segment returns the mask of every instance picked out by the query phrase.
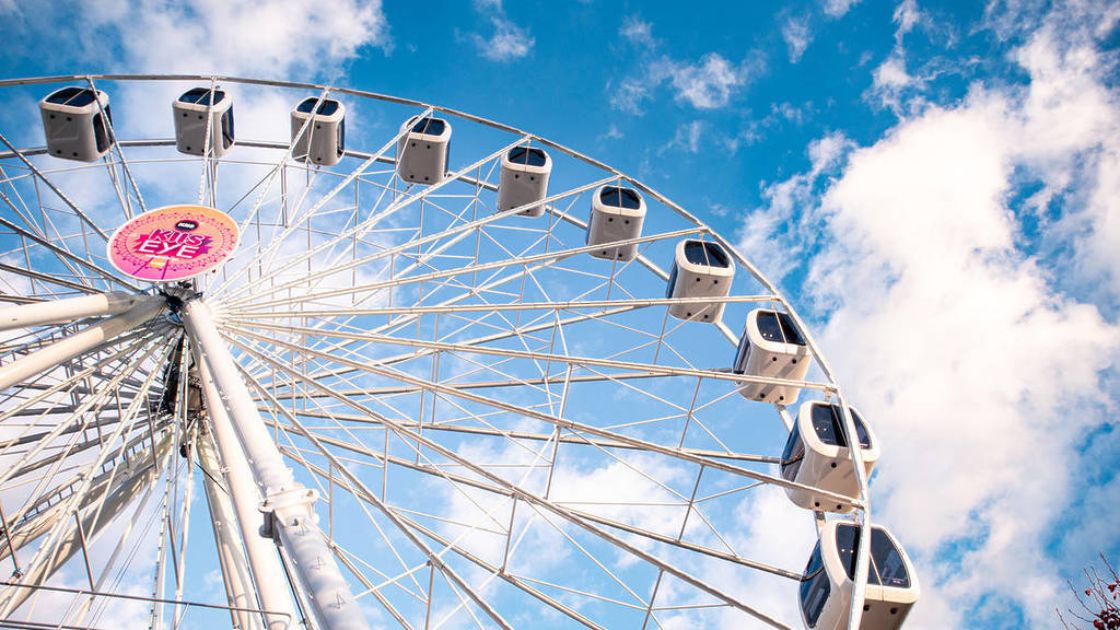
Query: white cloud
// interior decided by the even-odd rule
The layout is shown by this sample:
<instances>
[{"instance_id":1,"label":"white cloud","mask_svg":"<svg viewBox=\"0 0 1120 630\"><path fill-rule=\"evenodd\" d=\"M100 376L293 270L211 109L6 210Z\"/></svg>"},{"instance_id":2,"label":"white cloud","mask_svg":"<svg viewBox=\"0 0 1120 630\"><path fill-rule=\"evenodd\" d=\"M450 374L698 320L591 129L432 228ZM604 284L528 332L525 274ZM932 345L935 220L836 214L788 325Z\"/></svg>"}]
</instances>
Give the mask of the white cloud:
<instances>
[{"instance_id":1,"label":"white cloud","mask_svg":"<svg viewBox=\"0 0 1120 630\"><path fill-rule=\"evenodd\" d=\"M879 66L875 70L873 74L873 84L875 88L882 90L897 90L910 85L914 80L907 72L904 57L891 55Z\"/></svg>"},{"instance_id":2,"label":"white cloud","mask_svg":"<svg viewBox=\"0 0 1120 630\"><path fill-rule=\"evenodd\" d=\"M245 74L287 77L295 72L330 75L337 72L340 64L354 57L365 46L389 47L390 43L387 24L379 1L342 0L331 4L331 11L324 11L321 4L310 0L285 0L281 2L194 0L176 5L126 0L112 3L88 3L81 5L83 15L79 18L95 36L85 39L87 47L103 55L108 53L107 44L114 41L124 51L122 66L138 71Z\"/></svg>"},{"instance_id":3,"label":"white cloud","mask_svg":"<svg viewBox=\"0 0 1120 630\"><path fill-rule=\"evenodd\" d=\"M769 487L752 493L738 505L735 511L736 520L744 526L734 537L733 543L737 551L744 556L775 566L798 570L804 567L811 553L815 534L812 516L792 503L780 489ZM745 583L725 586L730 592L751 593L750 601L759 604L764 611L795 627L800 627L796 584L784 579L754 571ZM724 617L722 628L742 627L743 617L729 612ZM719 573L709 577L719 580Z\"/></svg>"},{"instance_id":4,"label":"white cloud","mask_svg":"<svg viewBox=\"0 0 1120 630\"><path fill-rule=\"evenodd\" d=\"M926 19L924 15L919 9L916 0L901 0L891 17L896 26L894 36L895 44L890 54L873 72L873 83L868 93L879 105L892 109L897 114L902 114L902 103L906 95L915 91L919 91L925 86L926 78L922 76L916 76L907 69L907 56L903 41L906 35Z\"/></svg>"},{"instance_id":5,"label":"white cloud","mask_svg":"<svg viewBox=\"0 0 1120 630\"><path fill-rule=\"evenodd\" d=\"M901 45L903 37L912 30L923 19L923 15L919 9L916 0L903 0L896 8L893 14L893 20L897 25L895 35L896 45Z\"/></svg>"},{"instance_id":6,"label":"white cloud","mask_svg":"<svg viewBox=\"0 0 1120 630\"><path fill-rule=\"evenodd\" d=\"M640 115L643 103L653 97L655 89L667 83L673 90L675 100L702 110L715 109L727 106L736 93L746 85L751 75L762 70L756 60L748 59L738 64L733 64L718 53L712 52L703 56L695 63L682 62L668 57L661 57L647 63L640 74L625 77L617 83L609 82L606 89L613 108Z\"/></svg>"},{"instance_id":7,"label":"white cloud","mask_svg":"<svg viewBox=\"0 0 1120 630\"><path fill-rule=\"evenodd\" d=\"M1014 55L1031 79L1027 88L974 86L962 103L948 108L926 106L872 145L848 153L841 135L814 145L814 166L807 172L765 188L769 207L748 217L742 232L747 255L772 257L763 267L800 264L809 251L807 289L819 312L829 314L820 338L851 398L875 425L884 449L873 491L875 512L892 527L915 556L923 583L923 600L913 613L914 624L924 627L964 626L980 604L988 613L1021 606L1030 625L1053 626L1053 606L1064 590L1057 560L1045 553L1057 519L1085 479L1078 478L1079 442L1087 429L1107 421L1116 397L1101 374L1115 376L1120 350L1120 328L1104 319L1096 305L1072 294L1075 278L1112 278L1112 296L1120 295L1114 271L1120 236L1116 196L1120 186L1120 97L1102 83L1110 66L1081 31L1071 31L1062 15L1056 15ZM1043 238L1057 239L1078 255L1069 263L1031 257L1023 251L1023 217L1013 206L1015 186L1027 176L1063 198L1059 220ZM1117 514L1082 515L1085 531L1103 531ZM817 165L833 163L847 153L848 160L838 179Z\"/></svg>"},{"instance_id":8,"label":"white cloud","mask_svg":"<svg viewBox=\"0 0 1120 630\"><path fill-rule=\"evenodd\" d=\"M634 44L651 48L656 46L656 41L652 35L652 25L648 22L641 19L635 16L628 16L624 20L619 32L624 38Z\"/></svg>"},{"instance_id":9,"label":"white cloud","mask_svg":"<svg viewBox=\"0 0 1120 630\"><path fill-rule=\"evenodd\" d=\"M812 106L811 102L803 104L802 106L796 106L787 101L777 103L772 103L770 113L762 123L768 125L778 124L780 120L801 124L805 119L806 114L811 110Z\"/></svg>"},{"instance_id":10,"label":"white cloud","mask_svg":"<svg viewBox=\"0 0 1120 630\"><path fill-rule=\"evenodd\" d=\"M380 1L339 0L327 12L314 0L190 0L180 3L120 0L70 5L37 4L33 12L22 6L21 27L12 37L33 43L36 49L56 48L71 55L54 58L55 63L93 65L112 71L165 74L220 74L287 79L336 79L342 74L345 64L367 48L376 47L388 52L392 44ZM167 104L191 85L183 82L123 83L111 87L118 131L125 137L171 137L172 131ZM291 96L243 85L230 88L235 100L238 136L246 139L287 139L286 111L291 107ZM98 186L69 189L72 195L111 194L111 188ZM73 22L83 25L76 33L58 27ZM350 132L357 130L355 116L350 116ZM38 123L29 121L38 141ZM87 206L96 206L95 200L84 200Z\"/></svg>"},{"instance_id":11,"label":"white cloud","mask_svg":"<svg viewBox=\"0 0 1120 630\"><path fill-rule=\"evenodd\" d=\"M1049 3L1042 0L989 0L985 3L983 26L993 31L999 39L1008 40L1017 36L1032 33L1048 22L1053 22L1056 15L1064 22L1066 27L1083 29L1087 35L1103 40L1120 22L1120 6L1109 0L1082 0L1057 4L1048 12Z\"/></svg>"},{"instance_id":12,"label":"white cloud","mask_svg":"<svg viewBox=\"0 0 1120 630\"><path fill-rule=\"evenodd\" d=\"M811 173L814 177L829 168L835 166L851 147L852 143L841 133L833 133L813 142L808 149L812 167Z\"/></svg>"},{"instance_id":13,"label":"white cloud","mask_svg":"<svg viewBox=\"0 0 1120 630\"><path fill-rule=\"evenodd\" d=\"M610 104L614 109L633 114L642 114L642 103L651 97L650 83L646 77L632 76L623 79L617 83L608 82L606 90Z\"/></svg>"},{"instance_id":14,"label":"white cloud","mask_svg":"<svg viewBox=\"0 0 1120 630\"><path fill-rule=\"evenodd\" d=\"M898 48L879 65L872 73L872 86L867 93L867 97L871 98L874 103L892 110L897 114L902 115L902 105L905 95L915 90L919 90L925 84L922 79L913 76L907 71L905 55L901 48Z\"/></svg>"},{"instance_id":15,"label":"white cloud","mask_svg":"<svg viewBox=\"0 0 1120 630\"><path fill-rule=\"evenodd\" d=\"M507 18L501 0L482 0L475 3L477 11L491 13L490 20L494 30L492 35L485 37L477 33L470 33L469 39L482 57L491 61L503 63L523 58L529 54L536 41L527 30Z\"/></svg>"},{"instance_id":16,"label":"white cloud","mask_svg":"<svg viewBox=\"0 0 1120 630\"><path fill-rule=\"evenodd\" d=\"M696 65L670 63L668 71L672 86L676 89L676 98L686 102L699 109L711 109L725 106L736 88L742 85L745 81L743 69L733 65L717 53L708 53Z\"/></svg>"},{"instance_id":17,"label":"white cloud","mask_svg":"<svg viewBox=\"0 0 1120 630\"><path fill-rule=\"evenodd\" d=\"M780 280L797 267L806 250L813 245L813 241L794 238L795 234L809 233L806 223L809 217L797 218L797 214L814 203L815 185L821 175L835 170L852 146L852 142L839 132L813 142L809 148L811 171L765 186L762 191L762 197L767 203L766 207L756 209L746 216L740 230L738 248L762 268L771 279ZM774 239L779 234L790 238Z\"/></svg>"},{"instance_id":18,"label":"white cloud","mask_svg":"<svg viewBox=\"0 0 1120 630\"><path fill-rule=\"evenodd\" d=\"M705 125L703 121L699 120L695 120L679 125L676 129L673 140L664 148L674 148L684 150L690 153L699 153L701 146L700 141Z\"/></svg>"},{"instance_id":19,"label":"white cloud","mask_svg":"<svg viewBox=\"0 0 1120 630\"><path fill-rule=\"evenodd\" d=\"M763 72L763 62L757 54L750 55L736 65L717 52L709 52L693 63L673 58L667 55L653 56L660 44L653 36L651 24L635 16L627 16L618 30L624 39L645 49L645 60L638 72L607 83L606 90L611 106L616 109L634 114L642 114L642 104L653 97L656 90L666 84L673 88L675 100L688 104L697 109L713 109L725 107L740 89L745 86L753 75Z\"/></svg>"},{"instance_id":20,"label":"white cloud","mask_svg":"<svg viewBox=\"0 0 1120 630\"><path fill-rule=\"evenodd\" d=\"M824 0L824 4L823 9L826 14L833 17L840 17L844 15L856 4L858 4L859 0Z\"/></svg>"},{"instance_id":21,"label":"white cloud","mask_svg":"<svg viewBox=\"0 0 1120 630\"><path fill-rule=\"evenodd\" d=\"M787 45L790 62L795 64L798 63L803 54L811 42L812 36L807 20L803 18L790 17L782 24L781 33L783 39Z\"/></svg>"},{"instance_id":22,"label":"white cloud","mask_svg":"<svg viewBox=\"0 0 1120 630\"><path fill-rule=\"evenodd\" d=\"M494 27L494 34L488 39L476 34L472 34L471 39L481 55L488 60L499 62L506 62L522 58L528 55L536 40L524 29L504 17L494 17L490 19Z\"/></svg>"},{"instance_id":23,"label":"white cloud","mask_svg":"<svg viewBox=\"0 0 1120 630\"><path fill-rule=\"evenodd\" d=\"M854 399L874 422L885 447L876 490L882 513L924 562L933 610L967 610L982 591L993 590L1022 603L1035 623L1043 623L1062 584L1042 552L1044 532L1060 507L1070 480L1067 465L1038 466L1038 453L1049 452L1060 462L1076 456L1071 443L1082 428L1101 419L1084 409L1107 398L1098 388L1097 372L1107 368L1118 344L1117 330L1104 322L1095 308L1055 294L1035 261L1023 258L1014 248L1016 223L1004 204L1011 173L1000 128L1005 113L1000 102L979 102L962 110L932 112L897 129L888 139L854 153L844 174L823 200L835 238L810 269L816 298L836 306L821 337ZM977 546L958 567L937 555L943 546L961 538ZM924 625L955 625L960 619L934 619L917 610ZM951 573L954 578L943 585L935 583Z\"/></svg>"}]
</instances>

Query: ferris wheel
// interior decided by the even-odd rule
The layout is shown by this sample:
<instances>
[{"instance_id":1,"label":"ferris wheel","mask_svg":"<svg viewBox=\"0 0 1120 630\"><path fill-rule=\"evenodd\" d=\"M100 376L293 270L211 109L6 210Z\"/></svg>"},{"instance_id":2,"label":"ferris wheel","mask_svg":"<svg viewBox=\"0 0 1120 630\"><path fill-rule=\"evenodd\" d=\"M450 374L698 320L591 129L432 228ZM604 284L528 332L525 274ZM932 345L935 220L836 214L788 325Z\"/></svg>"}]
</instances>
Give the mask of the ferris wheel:
<instances>
[{"instance_id":1,"label":"ferris wheel","mask_svg":"<svg viewBox=\"0 0 1120 630\"><path fill-rule=\"evenodd\" d=\"M0 155L0 624L5 627L320 628L795 626L897 628L919 597L915 570L894 534L872 522L868 481L880 449L872 424L851 407L794 306L727 240L658 191L588 156L528 132L448 108L348 88L228 77L83 75L0 81L5 93ZM759 549L751 537L784 526L773 506L802 511L805 528L782 537L789 549Z\"/></svg>"}]
</instances>

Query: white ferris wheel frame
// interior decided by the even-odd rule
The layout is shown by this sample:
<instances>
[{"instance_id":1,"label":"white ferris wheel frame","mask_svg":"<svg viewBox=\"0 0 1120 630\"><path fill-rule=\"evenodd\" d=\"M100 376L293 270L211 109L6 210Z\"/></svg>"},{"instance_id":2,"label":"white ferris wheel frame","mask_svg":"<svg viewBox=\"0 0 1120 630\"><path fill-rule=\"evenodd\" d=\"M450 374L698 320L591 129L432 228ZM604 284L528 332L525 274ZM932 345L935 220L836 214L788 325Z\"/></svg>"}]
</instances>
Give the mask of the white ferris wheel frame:
<instances>
[{"instance_id":1,"label":"white ferris wheel frame","mask_svg":"<svg viewBox=\"0 0 1120 630\"><path fill-rule=\"evenodd\" d=\"M249 479L245 472L251 468L255 477L274 492L263 498L274 512L272 522L281 545L294 562L282 569L270 542L243 529L222 528L215 515L215 536L219 543L238 550L248 559L248 566L239 566L235 560L237 553L230 554L231 575L224 575L226 588L231 597L229 610L247 620L253 614L261 614L253 605L233 606L234 601L251 602L254 598L246 596L246 589L256 589L269 623L285 624L296 615L285 581L286 572L293 571L292 577L300 582L322 627L333 629L368 627L354 611L356 606L345 579L341 575L333 552L328 548L313 521L311 504L316 498L315 492L305 488L293 478L282 462L281 449L268 433L268 424L257 411L257 405L242 376L246 369L231 357L229 344L220 334L204 297L188 301L183 309L182 319L191 342L191 347L203 375L203 395L214 416L213 444L208 440L199 440L198 457L213 459L215 448L228 468L242 471L241 479ZM855 425L847 402L830 366L805 323L789 300L735 246L682 207L642 182L582 153L514 127L456 110L414 100L348 88L319 84L207 75L158 75L96 74L40 77L0 80L0 88L46 84L81 83L96 91L96 81L130 82L161 81L192 81L209 83L211 88L220 83L309 90L319 93L319 100L332 96L346 96L412 107L426 115L440 114L481 125L510 134L515 139L511 144L468 166L451 173L445 181L462 181L493 190L496 186L471 176L476 167L514 146L530 141L603 171L606 177L581 188L586 191L606 182L626 182L679 215L694 227L680 233L701 234L719 243L765 288L767 296L730 296L724 302L747 301L778 303L792 317L804 336L811 353L825 380L823 385L798 381L797 386L819 389L830 396L835 396L843 412L842 423L848 435L856 435ZM57 278L46 279L89 294L88 296L46 303L33 301L0 310L7 318L0 320L0 331L50 323L68 325L93 317L107 318L73 334L42 344L37 350L14 362L0 366L0 390L61 365L74 356L97 349L109 341L152 335L151 331L143 331L141 326L163 311L165 299L142 293L142 283L122 278L88 260L52 243L51 235L34 231L0 215L0 227L22 236L32 242L54 253L63 264L70 268L81 267L135 293L105 293L78 283ZM867 477L859 447L849 450L858 481L859 495L855 501L848 500L858 512L861 525L855 576L848 627L859 627L869 567L871 508ZM121 208L127 218L142 213L146 208L139 186L125 157L125 150L135 147L174 146L175 140L116 139L114 134L111 150L124 176L115 175L113 181ZM45 148L19 148L1 133L0 141L8 150L0 155L0 160L18 159L36 183L49 189L91 230L105 238L105 232L40 169L28 158L46 153ZM570 511L523 492L500 477L488 474L484 468L476 468L473 473L484 476L515 498L564 518L598 536L611 536ZM247 497L255 492L254 488L230 489L231 501L209 483L205 485L212 515L237 513L241 523L259 506ZM374 163L394 164L395 160L387 153L399 138L398 134L376 153L345 149L345 156L361 160L359 165L303 216L309 216ZM490 614L491 621L504 626L508 625L497 611L490 610L486 600L416 536L414 543L426 549L433 567L437 567L475 604ZM732 380L747 378L725 373L643 364L628 365L625 361L598 359L579 362L603 367L639 369L670 374ZM402 306L380 308L324 309L306 311L311 315L332 316L386 313L411 314L440 312L440 306ZM611 542L649 560L665 571L710 593L713 589L697 582L691 575L615 537ZM214 201L217 175L213 159L205 149L206 157L198 158L205 164L199 185L199 202ZM572 191L546 198L546 209L559 219L585 229L586 223L552 204ZM537 352L493 349L491 353L537 360L562 361L564 356ZM478 396L467 391L437 384L417 378L410 384L436 392L465 397ZM266 149L288 150L280 163L289 159L292 144L237 139L238 145ZM589 425L578 425L580 432L604 441L626 442L618 434L597 430ZM687 302L690 298L628 299L627 304L650 306ZM667 272L650 259L640 254L635 261L663 280L670 276ZM264 368L273 358L254 352L251 346L234 341L243 351L256 356L256 363ZM453 343L417 342L416 347L423 350L456 349ZM614 300L580 301L577 306L610 308L620 303ZM509 308L566 308L574 303L509 305ZM562 426L572 423L561 417L533 411L540 419ZM720 320L715 324L726 339L735 344L739 337ZM355 476L346 482L376 500L376 493L362 486ZM778 411L788 431L795 422L784 407L778 406ZM20 206L5 194L0 193L6 208L21 214ZM639 449L657 449L654 445L633 438L629 446ZM693 455L691 460L704 466L719 466L718 462ZM9 591L26 587L18 578L4 583ZM257 214L264 195L260 193L246 224ZM346 474L344 462L336 461L332 474ZM407 203L423 198L439 185L415 194ZM275 240L273 251L262 252L275 261L275 248L285 239L281 236ZM430 439L423 444L437 452L445 447ZM623 243L641 243L667 235L660 234L655 237L641 237ZM9 521L0 508L0 523L9 532ZM261 251L245 269L264 262ZM373 410L354 405L355 412L377 415ZM769 477L765 481L779 485L798 485ZM0 601L0 610L11 612L10 600ZM17 270L8 266L7 271L23 271L32 279L36 273L33 269ZM516 264L523 265L535 262L531 257L516 259ZM359 337L365 341L376 342L377 335L366 334ZM119 351L102 362L121 358L126 353ZM756 611L748 611L767 622L775 622ZM396 286L400 280L390 280L383 283L385 287ZM289 414L288 422L299 428L299 421ZM624 523L613 522L608 524L625 531ZM331 360L346 366L346 361L332 355ZM0 411L0 419L8 417L13 410ZM590 247L567 250L577 253L594 249ZM823 522L823 513L816 512L818 526ZM393 373L393 377L408 383L401 373ZM305 352L313 357L318 351L306 347ZM673 455L689 461L690 457L678 452ZM484 223L494 219L489 216L474 223ZM302 259L285 263L288 267L300 263ZM325 390L324 395L338 397L337 393ZM389 418L380 415L380 422L391 423ZM239 455L238 442L248 456ZM425 277L438 278L440 272L434 272ZM410 242L400 247L416 247L417 243ZM268 325L258 324L260 331L268 330ZM161 563L167 559L161 545ZM95 592L92 576L89 595ZM465 235L472 223L461 227ZM314 441L311 432L305 430L304 435ZM311 120L309 116L301 134L307 129ZM307 282L313 278L302 277L297 282ZM480 352L480 347L472 346L471 352ZM148 471L138 471L137 476L148 475ZM355 361L351 369L363 368ZM162 352L171 353L168 343ZM153 371L145 385L150 387ZM319 292L320 296L329 297L329 292ZM133 400L138 401L141 397L139 390ZM283 298L276 298L276 304L283 303ZM328 390L327 386L307 383ZM307 567L317 567L315 572L308 571ZM364 367L375 374L376 368ZM51 527L52 534L62 531ZM776 378L775 383L789 383ZM456 306L457 311L470 307ZM393 338L393 343L400 343L401 339ZM272 402L283 408L276 398ZM270 317L265 312L258 317ZM589 317L602 316L594 312ZM148 598L157 603L160 598ZM119 430L127 424L122 421ZM288 350L297 351L294 345Z\"/></svg>"}]
</instances>

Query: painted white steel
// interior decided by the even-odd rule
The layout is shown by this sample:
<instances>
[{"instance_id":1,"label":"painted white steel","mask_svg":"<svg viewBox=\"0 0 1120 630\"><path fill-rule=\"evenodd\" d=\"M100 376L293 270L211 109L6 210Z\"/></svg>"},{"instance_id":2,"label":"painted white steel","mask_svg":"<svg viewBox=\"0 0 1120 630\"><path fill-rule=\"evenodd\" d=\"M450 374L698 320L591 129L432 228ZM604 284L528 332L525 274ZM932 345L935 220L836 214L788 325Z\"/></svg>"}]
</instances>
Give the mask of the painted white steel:
<instances>
[{"instance_id":1,"label":"painted white steel","mask_svg":"<svg viewBox=\"0 0 1120 630\"><path fill-rule=\"evenodd\" d=\"M35 352L21 358L0 368L0 391L40 373L55 367L156 317L164 309L164 301L161 297L141 301L129 310L86 328L71 336L63 338Z\"/></svg>"},{"instance_id":2,"label":"painted white steel","mask_svg":"<svg viewBox=\"0 0 1120 630\"><path fill-rule=\"evenodd\" d=\"M162 303L164 298L153 296L120 292L110 292L52 301L39 302L0 308L0 331L49 324L67 323L86 317L116 315L124 312L142 302Z\"/></svg>"},{"instance_id":3,"label":"painted white steel","mask_svg":"<svg viewBox=\"0 0 1120 630\"><path fill-rule=\"evenodd\" d=\"M313 508L315 493L296 481L266 427L226 344L220 337L209 306L199 298L188 302L184 308L184 323L206 366L243 448L258 484L262 488L265 499L261 507L272 512L271 525L275 536L293 562L294 574L308 595L321 626L329 630L368 630L369 626L342 575L316 521Z\"/></svg>"},{"instance_id":4,"label":"painted white steel","mask_svg":"<svg viewBox=\"0 0 1120 630\"><path fill-rule=\"evenodd\" d=\"M159 445L154 459L146 458L142 461L131 464L122 472L118 472L118 476L123 478L108 492L99 508L87 512L81 518L82 530L86 539L96 538L103 529L124 512L132 500L143 492L148 484L153 483L161 465L159 464L169 452L170 439L164 439ZM72 516L61 514L57 516L71 521L65 526L65 533L52 554L41 562L33 564L21 581L26 584L41 584L48 580L76 554L83 549L82 537ZM10 588L10 597L4 604L2 609L5 616L16 610L30 597L36 593L35 589L21 588Z\"/></svg>"},{"instance_id":5,"label":"painted white steel","mask_svg":"<svg viewBox=\"0 0 1120 630\"><path fill-rule=\"evenodd\" d=\"M256 630L262 627L262 620L260 616L247 610L257 607L253 581L246 558L245 551L230 495L217 481L223 475L210 432L198 436L195 442L201 466L206 473L202 477L228 602L231 607L231 621L235 628L243 630Z\"/></svg>"},{"instance_id":6,"label":"painted white steel","mask_svg":"<svg viewBox=\"0 0 1120 630\"><path fill-rule=\"evenodd\" d=\"M289 589L284 579L285 573L273 542L261 535L259 529L264 520L259 510L261 496L244 451L239 442L210 371L199 355L197 344L192 344L210 422L211 433L223 463L226 483L236 517L235 521L242 539L261 609L279 614L267 618L269 630L285 630L289 621L297 618Z\"/></svg>"},{"instance_id":7,"label":"painted white steel","mask_svg":"<svg viewBox=\"0 0 1120 630\"><path fill-rule=\"evenodd\" d=\"M849 411L827 361L817 351L816 345L798 316L791 309L791 314L802 328L809 346L827 380L826 388L835 392L844 412L844 423L850 434L855 435ZM863 544L860 549L856 585L852 595L853 605L849 623L855 626L859 625L864 577L866 573L866 551L869 545ZM860 464L862 449L851 449L850 454L857 472L862 502L863 523L870 523L870 505L864 468ZM736 259L769 290L774 293L779 304L788 304L774 286L764 277L724 239L717 234L711 234L712 238L725 246ZM699 221L682 208L641 183L633 182L635 186L681 216L702 227ZM419 102L360 91L340 89L341 93L398 104L426 106ZM606 169L625 179L622 173L590 158L542 139L542 144L594 166ZM435 108L435 110L505 131L522 133L514 128L444 108ZM92 77L55 77L54 78L18 79L0 81L0 85L11 85L85 79L92 84ZM310 88L322 88L325 94L328 89L322 86L287 82L234 79L222 79L249 84ZM190 77L174 76L156 76L120 75L100 78L108 78L124 81L184 80ZM637 260L663 279L667 275L658 266L640 255ZM579 222L550 206L549 211L570 222ZM719 321L720 332L733 341L732 333ZM21 153L9 144L9 148L21 158L30 152ZM793 423L788 415L783 413L787 428ZM870 528L865 528L861 535L865 542ZM392 158L377 158L383 162L392 163ZM218 77L196 77L213 81ZM158 141L143 140L136 143L154 143ZM366 157L358 152L348 152L359 157ZM50 186L50 181L44 178L43 182ZM80 210L73 208L81 217ZM32 166L32 172L38 175Z\"/></svg>"}]
</instances>

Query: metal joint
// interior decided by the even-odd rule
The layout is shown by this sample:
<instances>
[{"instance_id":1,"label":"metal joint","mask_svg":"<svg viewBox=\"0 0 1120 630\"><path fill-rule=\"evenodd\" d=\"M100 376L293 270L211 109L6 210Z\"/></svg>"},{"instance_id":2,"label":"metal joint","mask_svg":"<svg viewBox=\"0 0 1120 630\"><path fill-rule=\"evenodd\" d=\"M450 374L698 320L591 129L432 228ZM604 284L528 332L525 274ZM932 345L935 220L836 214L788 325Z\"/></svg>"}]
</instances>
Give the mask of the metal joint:
<instances>
[{"instance_id":1,"label":"metal joint","mask_svg":"<svg viewBox=\"0 0 1120 630\"><path fill-rule=\"evenodd\" d=\"M264 517L263 526L261 532L263 536L274 539L278 538L276 525L277 521L290 527L297 527L308 522L317 523L318 519L314 511L313 505L318 499L318 492L313 489L298 487L292 489L269 492L258 508Z\"/></svg>"}]
</instances>

